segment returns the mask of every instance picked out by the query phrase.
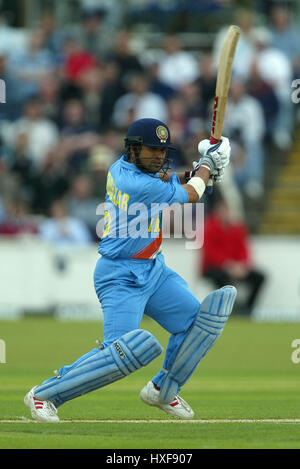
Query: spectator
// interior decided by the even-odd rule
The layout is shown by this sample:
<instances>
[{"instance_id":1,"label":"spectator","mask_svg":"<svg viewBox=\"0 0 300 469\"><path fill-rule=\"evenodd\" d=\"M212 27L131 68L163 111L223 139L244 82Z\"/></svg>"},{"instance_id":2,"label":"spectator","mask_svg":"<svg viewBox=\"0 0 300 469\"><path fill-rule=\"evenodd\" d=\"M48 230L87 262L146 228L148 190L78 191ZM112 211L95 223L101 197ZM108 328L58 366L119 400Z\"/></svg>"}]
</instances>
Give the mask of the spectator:
<instances>
[{"instance_id":1,"label":"spectator","mask_svg":"<svg viewBox=\"0 0 300 469\"><path fill-rule=\"evenodd\" d=\"M192 82L199 78L200 73L197 59L191 53L184 50L183 49L177 36L166 36L164 43L164 54L160 60L158 76L161 81L176 90L180 90L182 86Z\"/></svg>"},{"instance_id":2,"label":"spectator","mask_svg":"<svg viewBox=\"0 0 300 469\"><path fill-rule=\"evenodd\" d=\"M214 205L215 197L221 197L230 208L231 218L237 221L241 220L241 222L246 219L245 206L242 194L237 185L235 179L232 164L227 167L223 177L222 182L217 188L215 186L214 190L213 195L206 199L207 213L209 213ZM249 221L248 226L252 226L253 220ZM233 147L233 152L236 150ZM237 144L233 144L234 147Z\"/></svg>"},{"instance_id":3,"label":"spectator","mask_svg":"<svg viewBox=\"0 0 300 469\"><path fill-rule=\"evenodd\" d=\"M297 78L297 75L300 70L300 35L297 26L292 23L291 12L287 6L275 6L271 11L271 30L272 36L271 41L271 45L275 48L279 50L288 58L292 65L293 71L293 78Z\"/></svg>"},{"instance_id":4,"label":"spectator","mask_svg":"<svg viewBox=\"0 0 300 469\"><path fill-rule=\"evenodd\" d=\"M5 85L5 103L1 102L0 105L0 119L6 121L12 121L20 117L21 112L22 108L22 102L23 98L19 83L14 74L8 69L7 62L8 60L7 55L0 51L0 78L4 81Z\"/></svg>"},{"instance_id":5,"label":"spectator","mask_svg":"<svg viewBox=\"0 0 300 469\"><path fill-rule=\"evenodd\" d=\"M98 135L93 127L86 122L84 104L79 100L74 99L65 103L63 110L63 123L61 131L62 143L62 148L65 154L65 157L70 170L74 173L78 173L84 168L89 151L98 141Z\"/></svg>"},{"instance_id":6,"label":"spectator","mask_svg":"<svg viewBox=\"0 0 300 469\"><path fill-rule=\"evenodd\" d=\"M86 122L85 109L84 105L82 101L78 99L72 99L65 103L63 109L63 118L61 132L62 135L76 135L80 133L90 132L93 129Z\"/></svg>"},{"instance_id":7,"label":"spectator","mask_svg":"<svg viewBox=\"0 0 300 469\"><path fill-rule=\"evenodd\" d=\"M118 0L79 0L80 6L83 13L87 11L89 12L92 10L96 11L100 9L105 12L105 25L106 29L110 35L114 35L115 33L122 25L124 15L127 10L127 4Z\"/></svg>"},{"instance_id":8,"label":"spectator","mask_svg":"<svg viewBox=\"0 0 300 469\"><path fill-rule=\"evenodd\" d=\"M203 105L203 109L205 110L206 117L208 117L209 106L214 98L215 94L216 80L216 71L213 64L212 56L209 54L204 54L200 60L200 65L201 75L196 81L199 88L199 93L201 97Z\"/></svg>"},{"instance_id":9,"label":"spectator","mask_svg":"<svg viewBox=\"0 0 300 469\"><path fill-rule=\"evenodd\" d=\"M5 213L3 201L1 195L0 196L0 225L3 221L5 216Z\"/></svg>"},{"instance_id":10,"label":"spectator","mask_svg":"<svg viewBox=\"0 0 300 469\"><path fill-rule=\"evenodd\" d=\"M232 74L238 76L245 80L248 79L251 65L256 53L255 46L253 40L253 32L255 28L255 12L245 9L237 9L235 16L235 23L239 26L241 31L238 43L236 49L232 67ZM216 36L213 46L213 50L212 54L214 67L215 72L218 68L221 49L226 35L228 31L229 26L222 28Z\"/></svg>"},{"instance_id":11,"label":"spectator","mask_svg":"<svg viewBox=\"0 0 300 469\"><path fill-rule=\"evenodd\" d=\"M110 32L106 26L106 10L102 8L91 8L82 10L81 20L76 36L83 49L88 51L100 60L100 61L107 55L111 48L111 37Z\"/></svg>"},{"instance_id":12,"label":"spectator","mask_svg":"<svg viewBox=\"0 0 300 469\"><path fill-rule=\"evenodd\" d=\"M87 164L85 173L92 185L92 192L97 199L97 204L104 202L105 199L106 189L107 172L109 168L114 162L114 153L108 145L104 144L101 144L94 146L90 153Z\"/></svg>"},{"instance_id":13,"label":"spectator","mask_svg":"<svg viewBox=\"0 0 300 469\"><path fill-rule=\"evenodd\" d=\"M6 201L5 208L5 215L3 220L0 224L0 235L11 236L22 235L27 234L31 234L35 235L38 231L37 224L33 221L32 217L29 213L28 208L25 202L20 199L12 201Z\"/></svg>"},{"instance_id":14,"label":"spectator","mask_svg":"<svg viewBox=\"0 0 300 469\"><path fill-rule=\"evenodd\" d=\"M241 220L237 221L232 217L228 204L225 201L221 200L217 202L212 213L206 217L204 229L204 243L200 254L199 275L203 276L211 281L217 289L227 285L236 285L245 284L248 288L247 297L244 303L239 304L237 312L250 315L256 303L265 279L265 275L255 268L253 259L251 257L250 241L247 228Z\"/></svg>"},{"instance_id":15,"label":"spectator","mask_svg":"<svg viewBox=\"0 0 300 469\"><path fill-rule=\"evenodd\" d=\"M60 94L61 84L59 78L56 74L50 74L41 80L40 87L40 92L39 97L43 111L43 116L51 121L58 127L60 123L60 108L61 104L60 99Z\"/></svg>"},{"instance_id":16,"label":"spectator","mask_svg":"<svg viewBox=\"0 0 300 469\"><path fill-rule=\"evenodd\" d=\"M48 153L39 172L35 174L32 184L33 199L32 200L32 210L36 213L42 215L47 213L50 209L50 207L54 200L64 197L68 191L70 186L70 174L65 159L64 149L59 145L52 150L52 151Z\"/></svg>"},{"instance_id":17,"label":"spectator","mask_svg":"<svg viewBox=\"0 0 300 469\"><path fill-rule=\"evenodd\" d=\"M282 52L271 45L271 34L266 28L256 29L255 37L255 41L257 53L256 58L257 70L261 78L273 88L279 103L279 110L274 129L274 142L280 149L284 150L289 148L292 142L293 130L293 104L291 98L291 86L293 74L291 62Z\"/></svg>"},{"instance_id":18,"label":"spectator","mask_svg":"<svg viewBox=\"0 0 300 469\"><path fill-rule=\"evenodd\" d=\"M61 200L56 200L51 204L50 211L50 218L41 224L39 231L39 235L42 240L64 247L69 246L83 246L89 244L92 240L91 236L88 229L84 223L80 220L71 216L70 215L67 210L66 205L64 200L60 199Z\"/></svg>"},{"instance_id":19,"label":"spectator","mask_svg":"<svg viewBox=\"0 0 300 469\"><path fill-rule=\"evenodd\" d=\"M173 131L169 130L172 136L172 141L177 144L183 144L184 142L187 131L188 123L187 103L184 98L184 94L177 94L174 98L170 99L168 103L168 111L169 117L168 124L172 127Z\"/></svg>"},{"instance_id":20,"label":"spectator","mask_svg":"<svg viewBox=\"0 0 300 469\"><path fill-rule=\"evenodd\" d=\"M62 30L58 30L56 22L56 14L50 11L45 11L42 16L40 20L40 24L39 26L41 30L44 37L44 45L45 49L49 50L53 56L56 63L59 64L62 59L61 55L63 38L64 38L64 33Z\"/></svg>"},{"instance_id":21,"label":"spectator","mask_svg":"<svg viewBox=\"0 0 300 469\"><path fill-rule=\"evenodd\" d=\"M24 41L27 35L27 31L22 30L19 28L14 27L9 24L8 17L12 18L12 15L7 15L1 4L0 19L0 38L1 52L5 54L9 59L11 55L17 52L24 52Z\"/></svg>"},{"instance_id":22,"label":"spectator","mask_svg":"<svg viewBox=\"0 0 300 469\"><path fill-rule=\"evenodd\" d=\"M20 189L18 179L15 174L11 171L8 161L8 155L5 148L2 146L0 149L0 196L4 205L4 200L9 201L9 202L18 198Z\"/></svg>"},{"instance_id":23,"label":"spectator","mask_svg":"<svg viewBox=\"0 0 300 469\"><path fill-rule=\"evenodd\" d=\"M24 111L20 118L18 119L9 126L2 129L2 138L8 146L14 146L14 143L22 133L27 136L27 150L35 167L38 168L42 165L48 152L58 143L59 135L56 125L51 121L43 116L41 100L34 98L28 101L24 106Z\"/></svg>"},{"instance_id":24,"label":"spectator","mask_svg":"<svg viewBox=\"0 0 300 469\"><path fill-rule=\"evenodd\" d=\"M149 78L151 85L150 90L154 93L158 94L167 102L176 95L176 90L160 79L159 74L159 59L151 62L146 68L146 72Z\"/></svg>"},{"instance_id":25,"label":"spectator","mask_svg":"<svg viewBox=\"0 0 300 469\"><path fill-rule=\"evenodd\" d=\"M146 117L155 118L162 121L168 121L168 109L164 99L158 95L150 91L150 85L148 77L144 74L138 74L130 77L127 93L119 98L115 104L113 115L113 121L117 128L124 129L128 127L130 123L138 119Z\"/></svg>"},{"instance_id":26,"label":"spectator","mask_svg":"<svg viewBox=\"0 0 300 469\"><path fill-rule=\"evenodd\" d=\"M201 95L201 90L196 82L185 84L181 89L180 95L183 100L185 104L185 112L188 122L187 133L198 134L201 128L204 128L207 115L207 109Z\"/></svg>"},{"instance_id":27,"label":"spectator","mask_svg":"<svg viewBox=\"0 0 300 469\"><path fill-rule=\"evenodd\" d=\"M235 142L242 149L243 157L243 163L235 168L235 178L238 185L245 193L249 197L254 198L261 197L263 193L264 171L264 163L265 153L264 149L265 123L263 110L258 100L248 94L246 86L244 82L237 79L233 79L231 84L230 95L227 105L224 123L224 134L232 139L232 146ZM233 161L234 159L234 150L233 152Z\"/></svg>"},{"instance_id":28,"label":"spectator","mask_svg":"<svg viewBox=\"0 0 300 469\"><path fill-rule=\"evenodd\" d=\"M15 140L14 145L11 149L10 154L10 168L11 174L15 176L19 187L19 193L21 193L24 199L30 204L32 204L34 196L33 187L37 172L30 154L28 151L28 135L20 133Z\"/></svg>"},{"instance_id":29,"label":"spectator","mask_svg":"<svg viewBox=\"0 0 300 469\"><path fill-rule=\"evenodd\" d=\"M103 77L102 70L98 65L83 72L80 76L77 82L82 92L82 102L84 107L85 113L85 121L87 125L96 130L100 128L100 117L99 112L103 96L102 87L103 89Z\"/></svg>"},{"instance_id":30,"label":"spectator","mask_svg":"<svg viewBox=\"0 0 300 469\"><path fill-rule=\"evenodd\" d=\"M127 81L132 74L140 73L144 71L144 69L140 61L137 56L133 52L131 46L131 35L129 31L123 30L116 35L112 51L106 56L106 61L115 62L119 68L120 74L122 81L122 83L125 87Z\"/></svg>"},{"instance_id":31,"label":"spectator","mask_svg":"<svg viewBox=\"0 0 300 469\"><path fill-rule=\"evenodd\" d=\"M127 92L127 91L122 82L120 72L120 68L118 64L112 60L113 61L108 61L103 64L102 74L103 76L103 83L100 106L99 109L99 121L100 129L104 132L113 127L113 123L112 118L115 104L119 98Z\"/></svg>"},{"instance_id":32,"label":"spectator","mask_svg":"<svg viewBox=\"0 0 300 469\"><path fill-rule=\"evenodd\" d=\"M279 103L274 89L271 85L264 81L258 72L256 60L255 62L254 60L251 66L249 79L247 82L247 86L249 94L258 100L262 107L264 114L264 118L266 126L265 139L271 142L273 141L274 131L279 110Z\"/></svg>"},{"instance_id":33,"label":"spectator","mask_svg":"<svg viewBox=\"0 0 300 469\"><path fill-rule=\"evenodd\" d=\"M77 38L73 36L69 36L64 40L62 52L63 52L63 60L61 74L63 79L71 83L76 85L76 82L82 73L85 71L95 67L98 63L97 58L91 53L83 48Z\"/></svg>"},{"instance_id":34,"label":"spectator","mask_svg":"<svg viewBox=\"0 0 300 469\"><path fill-rule=\"evenodd\" d=\"M96 233L96 225L98 220L97 218L96 211L99 201L93 194L93 188L91 180L85 175L81 175L74 178L72 182L70 191L69 195L66 200L67 205L70 216L82 221L86 225L90 232L91 236L97 240Z\"/></svg>"},{"instance_id":35,"label":"spectator","mask_svg":"<svg viewBox=\"0 0 300 469\"><path fill-rule=\"evenodd\" d=\"M43 78L55 71L57 66L54 57L49 50L45 48L45 37L43 31L40 29L35 29L29 36L26 49L21 52L12 53L10 57L9 66L9 71L15 76L18 81L23 101L27 100L38 94L40 91L40 83Z\"/></svg>"},{"instance_id":36,"label":"spectator","mask_svg":"<svg viewBox=\"0 0 300 469\"><path fill-rule=\"evenodd\" d=\"M172 170L183 167L187 164L185 156L188 152L185 146L188 130L188 121L186 104L184 99L182 95L175 95L175 97L169 100L168 105L169 118L168 123L169 129L172 136L172 141L175 147L175 150L169 150L168 154L169 158L169 164Z\"/></svg>"}]
</instances>

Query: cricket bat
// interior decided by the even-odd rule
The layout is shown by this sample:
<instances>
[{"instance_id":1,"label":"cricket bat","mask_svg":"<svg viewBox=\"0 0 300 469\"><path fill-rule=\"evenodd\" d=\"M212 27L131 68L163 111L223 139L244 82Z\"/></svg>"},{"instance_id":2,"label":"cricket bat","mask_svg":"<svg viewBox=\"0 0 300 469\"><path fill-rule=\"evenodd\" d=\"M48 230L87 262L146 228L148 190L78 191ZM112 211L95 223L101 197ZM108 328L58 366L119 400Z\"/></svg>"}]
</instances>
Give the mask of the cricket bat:
<instances>
[{"instance_id":1,"label":"cricket bat","mask_svg":"<svg viewBox=\"0 0 300 469\"><path fill-rule=\"evenodd\" d=\"M240 27L233 25L229 27L229 28L222 47L221 52L218 69L215 94L210 140L210 144L217 144L221 138L227 100L230 83L232 69L232 65L237 44L240 34ZM210 195L213 190L213 180L209 179L205 192Z\"/></svg>"}]
</instances>

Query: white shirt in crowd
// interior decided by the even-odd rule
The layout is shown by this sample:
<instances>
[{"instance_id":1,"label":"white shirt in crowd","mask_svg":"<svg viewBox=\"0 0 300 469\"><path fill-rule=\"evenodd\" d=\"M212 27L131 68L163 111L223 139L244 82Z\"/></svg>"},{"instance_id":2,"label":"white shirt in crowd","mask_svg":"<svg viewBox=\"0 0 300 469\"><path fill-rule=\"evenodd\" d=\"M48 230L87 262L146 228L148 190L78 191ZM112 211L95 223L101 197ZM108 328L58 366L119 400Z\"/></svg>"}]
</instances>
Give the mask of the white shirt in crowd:
<instances>
[{"instance_id":1,"label":"white shirt in crowd","mask_svg":"<svg viewBox=\"0 0 300 469\"><path fill-rule=\"evenodd\" d=\"M120 128L124 128L131 124L130 114L132 111L134 120L137 120L145 117L145 116L163 121L163 122L168 120L168 111L167 106L163 98L156 94L151 92L147 92L142 95L138 95L134 93L128 93L120 97L114 106L113 121Z\"/></svg>"},{"instance_id":2,"label":"white shirt in crowd","mask_svg":"<svg viewBox=\"0 0 300 469\"><path fill-rule=\"evenodd\" d=\"M175 89L179 89L179 88L196 80L200 75L199 66L198 62L193 55L187 52L183 51L179 51L172 54L167 54L163 55L160 61L158 73L159 79L166 84Z\"/></svg>"},{"instance_id":3,"label":"white shirt in crowd","mask_svg":"<svg viewBox=\"0 0 300 469\"><path fill-rule=\"evenodd\" d=\"M233 129L238 129L243 142L253 141L257 142L262 140L265 134L265 120L262 108L260 104L256 99L249 95L246 94L240 98L238 102L235 102L229 99L227 105L224 123L224 133Z\"/></svg>"},{"instance_id":4,"label":"white shirt in crowd","mask_svg":"<svg viewBox=\"0 0 300 469\"><path fill-rule=\"evenodd\" d=\"M40 118L36 120L31 120L25 117L23 117L12 123L3 123L1 130L2 137L7 144L13 147L18 136L22 134L26 134L28 139L28 148L27 146L28 154L37 167L42 165L48 153L59 141L59 133L56 125L49 120L44 118Z\"/></svg>"}]
</instances>

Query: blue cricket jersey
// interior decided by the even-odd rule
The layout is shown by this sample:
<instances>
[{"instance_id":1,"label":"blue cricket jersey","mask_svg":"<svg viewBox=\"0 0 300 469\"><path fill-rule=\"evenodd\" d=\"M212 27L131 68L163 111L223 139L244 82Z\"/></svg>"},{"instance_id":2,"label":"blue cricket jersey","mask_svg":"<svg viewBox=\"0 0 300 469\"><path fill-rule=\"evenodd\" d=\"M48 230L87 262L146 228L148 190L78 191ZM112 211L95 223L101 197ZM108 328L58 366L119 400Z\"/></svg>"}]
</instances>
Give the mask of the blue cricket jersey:
<instances>
[{"instance_id":1,"label":"blue cricket jersey","mask_svg":"<svg viewBox=\"0 0 300 469\"><path fill-rule=\"evenodd\" d=\"M107 178L104 219L105 219L103 235L100 241L98 252L103 256L110 258L131 259L149 259L154 257L159 251L162 240L162 210L167 206L178 203L187 203L189 198L187 192L181 185L178 177L175 173L171 175L169 182L162 181L157 174L155 176L145 173L132 163L128 162L125 154L110 167Z\"/></svg>"}]
</instances>

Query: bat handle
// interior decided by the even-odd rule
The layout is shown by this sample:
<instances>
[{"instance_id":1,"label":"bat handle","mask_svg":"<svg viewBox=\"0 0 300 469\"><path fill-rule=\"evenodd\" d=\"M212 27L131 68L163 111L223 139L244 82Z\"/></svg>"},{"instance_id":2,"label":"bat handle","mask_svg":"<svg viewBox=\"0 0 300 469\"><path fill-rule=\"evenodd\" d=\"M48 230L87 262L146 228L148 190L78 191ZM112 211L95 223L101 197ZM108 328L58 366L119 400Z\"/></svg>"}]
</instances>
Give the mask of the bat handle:
<instances>
[{"instance_id":1,"label":"bat handle","mask_svg":"<svg viewBox=\"0 0 300 469\"><path fill-rule=\"evenodd\" d=\"M211 195L213 192L213 181L214 180L210 179L209 180L206 187L205 192L206 195ZM213 145L220 143L221 145L221 140L219 140L215 138L211 135L210 138L210 143Z\"/></svg>"},{"instance_id":2,"label":"bat handle","mask_svg":"<svg viewBox=\"0 0 300 469\"><path fill-rule=\"evenodd\" d=\"M205 189L205 192L203 192L207 195L212 195L213 191L213 182L210 178Z\"/></svg>"}]
</instances>

